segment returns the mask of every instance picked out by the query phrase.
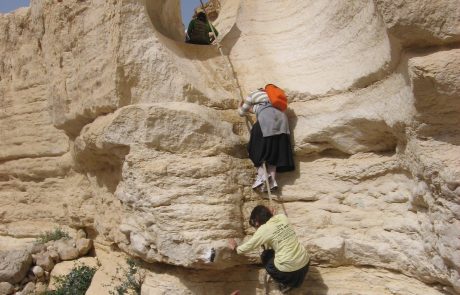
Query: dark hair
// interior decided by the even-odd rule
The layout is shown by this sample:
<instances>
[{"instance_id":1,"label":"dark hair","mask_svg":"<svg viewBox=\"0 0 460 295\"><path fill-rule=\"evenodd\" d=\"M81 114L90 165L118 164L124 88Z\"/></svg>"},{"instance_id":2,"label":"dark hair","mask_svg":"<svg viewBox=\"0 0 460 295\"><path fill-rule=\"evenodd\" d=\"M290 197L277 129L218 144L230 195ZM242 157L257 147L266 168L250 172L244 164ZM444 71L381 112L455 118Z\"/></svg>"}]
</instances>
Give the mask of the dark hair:
<instances>
[{"instance_id":1,"label":"dark hair","mask_svg":"<svg viewBox=\"0 0 460 295\"><path fill-rule=\"evenodd\" d=\"M254 227L256 226L256 221L259 225L265 224L273 215L269 208L266 208L268 207L262 205L258 205L252 210L249 221L249 224Z\"/></svg>"},{"instance_id":2,"label":"dark hair","mask_svg":"<svg viewBox=\"0 0 460 295\"><path fill-rule=\"evenodd\" d=\"M197 15L197 19L204 21L208 20L207 19L206 14L203 12L199 12Z\"/></svg>"}]
</instances>

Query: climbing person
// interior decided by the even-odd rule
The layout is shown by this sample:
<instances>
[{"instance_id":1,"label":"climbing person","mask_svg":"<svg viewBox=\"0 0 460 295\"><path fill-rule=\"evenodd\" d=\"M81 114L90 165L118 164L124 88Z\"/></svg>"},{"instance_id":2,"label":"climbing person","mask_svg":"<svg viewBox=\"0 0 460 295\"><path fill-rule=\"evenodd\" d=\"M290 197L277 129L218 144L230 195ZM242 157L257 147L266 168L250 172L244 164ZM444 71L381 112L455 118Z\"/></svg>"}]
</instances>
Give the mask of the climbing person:
<instances>
[{"instance_id":1,"label":"climbing person","mask_svg":"<svg viewBox=\"0 0 460 295\"><path fill-rule=\"evenodd\" d=\"M240 254L244 254L261 246L264 249L260 257L263 265L269 275L279 284L279 288L282 292L286 292L291 289L299 287L303 282L309 268L310 260L309 256L306 250L299 242L294 230L289 223L287 217L283 214L273 215L274 211L262 205L258 205L252 210L249 221L250 225L257 229L254 235L246 242L238 246L235 239L228 239L228 247Z\"/></svg>"},{"instance_id":2,"label":"climbing person","mask_svg":"<svg viewBox=\"0 0 460 295\"><path fill-rule=\"evenodd\" d=\"M187 30L186 37L186 42L188 43L195 44L208 45L212 43L216 39L218 35L218 31L208 22L205 12L201 10L198 10L194 18L190 22Z\"/></svg>"},{"instance_id":3,"label":"climbing person","mask_svg":"<svg viewBox=\"0 0 460 295\"><path fill-rule=\"evenodd\" d=\"M262 191L267 191L265 183L265 170L263 164L266 163L267 175L271 192L279 187L276 181L276 172L284 172L291 171L295 169L290 138L290 133L288 119L285 112L275 107L270 100L267 91L272 86L277 87L272 84L267 84L265 88L261 88L249 94L243 102L241 102L238 111L239 115L244 117L249 111L256 114L257 120L250 132L250 139L247 148L249 156L255 167L257 175L252 187L254 189L261 187Z\"/></svg>"}]
</instances>

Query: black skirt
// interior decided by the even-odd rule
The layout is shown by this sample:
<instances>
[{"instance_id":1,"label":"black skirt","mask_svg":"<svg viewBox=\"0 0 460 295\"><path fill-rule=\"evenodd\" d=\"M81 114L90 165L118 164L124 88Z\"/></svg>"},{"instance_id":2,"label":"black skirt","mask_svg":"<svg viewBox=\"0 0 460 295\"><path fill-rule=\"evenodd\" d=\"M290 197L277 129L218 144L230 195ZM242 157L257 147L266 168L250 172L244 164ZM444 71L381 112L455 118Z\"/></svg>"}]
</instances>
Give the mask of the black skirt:
<instances>
[{"instance_id":1,"label":"black skirt","mask_svg":"<svg viewBox=\"0 0 460 295\"><path fill-rule=\"evenodd\" d=\"M292 153L292 149L289 134L281 134L267 137L263 137L259 122L257 122L252 126L248 148L249 158L251 159L255 167L259 167L265 162L269 165L277 166L277 172L285 172L294 170L295 166Z\"/></svg>"}]
</instances>

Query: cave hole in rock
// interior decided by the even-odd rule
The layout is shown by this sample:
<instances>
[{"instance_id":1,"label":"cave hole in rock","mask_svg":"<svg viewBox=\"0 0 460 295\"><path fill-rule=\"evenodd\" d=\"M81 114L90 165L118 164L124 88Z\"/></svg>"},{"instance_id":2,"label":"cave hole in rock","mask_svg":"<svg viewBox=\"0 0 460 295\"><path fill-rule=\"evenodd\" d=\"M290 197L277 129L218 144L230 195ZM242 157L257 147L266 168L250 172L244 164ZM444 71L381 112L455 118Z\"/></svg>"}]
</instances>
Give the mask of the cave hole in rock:
<instances>
[{"instance_id":1,"label":"cave hole in rock","mask_svg":"<svg viewBox=\"0 0 460 295\"><path fill-rule=\"evenodd\" d=\"M160 1L156 0L146 0L145 5L148 14L155 30L168 38L178 42L185 42L185 32L189 23L193 16L195 9L201 6L200 1L198 0L164 0ZM211 13L209 17L211 21L215 21L217 18L217 13ZM205 5L209 2L206 0L202 1Z\"/></svg>"},{"instance_id":2,"label":"cave hole in rock","mask_svg":"<svg viewBox=\"0 0 460 295\"><path fill-rule=\"evenodd\" d=\"M195 15L196 9L201 6L200 0L181 0L181 11L182 19L184 27L184 32L186 32L188 25ZM210 19L211 22L215 21L216 17L217 19L217 15L216 13L212 15L209 15ZM205 5L210 1L207 0L202 0Z\"/></svg>"}]
</instances>

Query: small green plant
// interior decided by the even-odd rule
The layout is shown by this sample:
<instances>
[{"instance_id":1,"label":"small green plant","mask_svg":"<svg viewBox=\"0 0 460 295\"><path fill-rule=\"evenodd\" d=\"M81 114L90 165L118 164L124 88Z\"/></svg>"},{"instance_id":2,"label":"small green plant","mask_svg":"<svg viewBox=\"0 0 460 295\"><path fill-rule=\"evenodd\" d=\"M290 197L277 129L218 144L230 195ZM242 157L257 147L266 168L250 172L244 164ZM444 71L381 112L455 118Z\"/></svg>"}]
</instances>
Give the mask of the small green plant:
<instances>
[{"instance_id":1,"label":"small green plant","mask_svg":"<svg viewBox=\"0 0 460 295\"><path fill-rule=\"evenodd\" d=\"M63 238L65 239L69 239L70 237L68 233L60 228L55 228L54 230L50 231L45 231L47 232L41 234L36 240L37 244L38 243L44 244L50 241L54 241L59 240Z\"/></svg>"},{"instance_id":2,"label":"small green plant","mask_svg":"<svg viewBox=\"0 0 460 295\"><path fill-rule=\"evenodd\" d=\"M93 277L96 271L96 268L83 265L79 265L74 268L71 271L68 275L62 276L58 276L56 279L56 287L57 287L55 291L47 291L41 295L85 295L85 294L91 283Z\"/></svg>"},{"instance_id":3,"label":"small green plant","mask_svg":"<svg viewBox=\"0 0 460 295\"><path fill-rule=\"evenodd\" d=\"M110 291L110 295L119 295L132 294L141 295L141 288L145 278L145 273L139 269L139 261L131 258L129 258L126 260L128 267L127 269L122 269L123 273L120 275L122 276L121 281L119 285L115 287L115 291ZM121 269L117 268L117 275Z\"/></svg>"}]
</instances>

